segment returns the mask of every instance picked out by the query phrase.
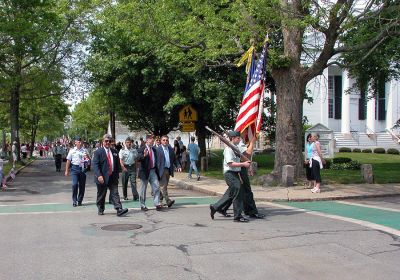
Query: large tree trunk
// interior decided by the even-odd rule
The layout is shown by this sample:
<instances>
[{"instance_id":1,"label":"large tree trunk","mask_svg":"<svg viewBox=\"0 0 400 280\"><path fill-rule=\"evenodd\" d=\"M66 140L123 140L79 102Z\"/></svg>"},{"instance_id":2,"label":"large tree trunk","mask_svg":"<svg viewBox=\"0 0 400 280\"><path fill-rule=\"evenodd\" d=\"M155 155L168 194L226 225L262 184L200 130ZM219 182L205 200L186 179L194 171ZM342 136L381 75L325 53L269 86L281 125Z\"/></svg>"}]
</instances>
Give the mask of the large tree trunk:
<instances>
[{"instance_id":1,"label":"large tree trunk","mask_svg":"<svg viewBox=\"0 0 400 280\"><path fill-rule=\"evenodd\" d=\"M17 143L16 148L17 146L17 160L20 161L21 159L19 151L20 150L19 129L20 125L19 120L19 116L20 94L20 87L21 86L17 85L11 90L10 107L10 112L11 134L11 146L15 140Z\"/></svg>"},{"instance_id":2,"label":"large tree trunk","mask_svg":"<svg viewBox=\"0 0 400 280\"><path fill-rule=\"evenodd\" d=\"M298 70L293 67L288 69L276 71L274 73L274 77L276 84L276 94L277 100L276 104L277 108L276 127L276 149L274 167L272 174L277 180L281 181L282 167L285 165L293 165L295 169L295 177L297 178L302 175L302 164L303 160L302 151L302 126L303 104L303 100L306 84L301 77Z\"/></svg>"}]
</instances>

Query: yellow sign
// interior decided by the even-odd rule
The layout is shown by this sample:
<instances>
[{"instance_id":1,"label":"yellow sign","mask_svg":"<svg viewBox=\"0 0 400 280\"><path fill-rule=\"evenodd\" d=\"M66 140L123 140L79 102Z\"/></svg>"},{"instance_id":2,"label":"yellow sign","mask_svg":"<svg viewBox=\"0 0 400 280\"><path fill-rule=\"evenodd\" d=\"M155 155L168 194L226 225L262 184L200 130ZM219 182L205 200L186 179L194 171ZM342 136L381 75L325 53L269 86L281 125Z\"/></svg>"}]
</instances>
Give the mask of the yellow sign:
<instances>
[{"instance_id":1,"label":"yellow sign","mask_svg":"<svg viewBox=\"0 0 400 280\"><path fill-rule=\"evenodd\" d=\"M191 122L183 122L182 125L181 131L184 132L191 132L195 131L195 123Z\"/></svg>"},{"instance_id":2,"label":"yellow sign","mask_svg":"<svg viewBox=\"0 0 400 280\"><path fill-rule=\"evenodd\" d=\"M197 121L198 119L197 111L192 107L189 105L187 105L179 111L179 121L182 122L190 122Z\"/></svg>"}]
</instances>

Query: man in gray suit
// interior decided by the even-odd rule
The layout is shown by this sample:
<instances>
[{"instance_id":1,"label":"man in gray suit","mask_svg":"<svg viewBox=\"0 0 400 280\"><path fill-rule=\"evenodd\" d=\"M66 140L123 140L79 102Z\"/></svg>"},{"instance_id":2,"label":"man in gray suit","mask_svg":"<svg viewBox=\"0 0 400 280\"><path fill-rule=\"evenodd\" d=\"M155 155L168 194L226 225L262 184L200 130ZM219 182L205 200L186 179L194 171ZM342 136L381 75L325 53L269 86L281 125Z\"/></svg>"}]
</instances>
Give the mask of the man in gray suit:
<instances>
[{"instance_id":1,"label":"man in gray suit","mask_svg":"<svg viewBox=\"0 0 400 280\"><path fill-rule=\"evenodd\" d=\"M178 159L177 159L173 149L169 144L169 138L166 134L161 137L161 145L157 149L158 156L157 169L159 173L160 181L159 180L160 190L163 198L160 197L160 204L164 197L166 202L169 208L174 204L175 200L170 200L167 187L169 182L170 176L174 177L174 169L176 168L177 171L180 172L182 171L181 166Z\"/></svg>"}]
</instances>

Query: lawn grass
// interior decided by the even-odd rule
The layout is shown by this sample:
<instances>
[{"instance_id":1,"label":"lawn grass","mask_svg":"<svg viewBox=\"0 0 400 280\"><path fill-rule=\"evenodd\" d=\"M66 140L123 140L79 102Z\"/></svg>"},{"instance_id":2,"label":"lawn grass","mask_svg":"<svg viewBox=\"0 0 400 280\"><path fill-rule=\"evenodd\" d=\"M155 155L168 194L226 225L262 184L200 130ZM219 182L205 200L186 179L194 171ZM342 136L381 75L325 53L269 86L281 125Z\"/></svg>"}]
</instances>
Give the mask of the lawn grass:
<instances>
[{"instance_id":1,"label":"lawn grass","mask_svg":"<svg viewBox=\"0 0 400 280\"><path fill-rule=\"evenodd\" d=\"M4 163L3 170L3 175L6 176L7 176L12 167L12 163L10 162L6 162L8 163ZM31 161L33 160L33 158L31 159L27 159L23 161L19 162L16 163L15 171L16 170L17 170L21 167L26 165L27 164Z\"/></svg>"},{"instance_id":2,"label":"lawn grass","mask_svg":"<svg viewBox=\"0 0 400 280\"><path fill-rule=\"evenodd\" d=\"M400 155L365 153L336 153L334 157L347 157L357 161L363 164L366 163L372 164L373 168L375 183L400 183ZM339 170L323 169L321 172L323 182L329 184L341 184L362 183L361 170ZM222 156L223 150L211 150L211 159L209 163L209 171L202 173L206 176L221 179L223 179L222 166L223 154ZM274 154L257 154L252 159L258 163L258 175L264 175L272 171L274 163ZM252 178L254 184L257 178Z\"/></svg>"}]
</instances>

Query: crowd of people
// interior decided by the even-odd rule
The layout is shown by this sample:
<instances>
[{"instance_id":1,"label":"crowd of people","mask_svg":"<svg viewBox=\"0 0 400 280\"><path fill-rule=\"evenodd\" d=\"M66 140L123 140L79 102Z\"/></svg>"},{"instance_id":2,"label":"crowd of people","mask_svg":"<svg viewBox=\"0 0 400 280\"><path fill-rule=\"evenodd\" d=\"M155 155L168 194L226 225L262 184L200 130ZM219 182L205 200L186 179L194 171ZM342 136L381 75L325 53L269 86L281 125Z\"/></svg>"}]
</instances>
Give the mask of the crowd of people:
<instances>
[{"instance_id":1,"label":"crowd of people","mask_svg":"<svg viewBox=\"0 0 400 280\"><path fill-rule=\"evenodd\" d=\"M56 172L61 172L62 161L66 162L64 176L71 176L72 182L72 206L77 207L83 205L85 192L87 171L92 170L94 174L94 179L97 189L96 203L99 215L104 215L107 192L109 192L108 202L113 205L118 216L125 215L128 211L122 204L118 189L120 173L121 177L123 200L129 200L128 193L128 185L130 185L132 200L139 201L141 211L148 211L146 204L147 186L151 187L152 202L156 210L173 207L175 201L168 193L169 178L174 176L174 172L181 172L186 169L190 180L195 173L197 180L200 180L200 173L197 167L200 151L195 137L190 137L190 142L186 149L179 135L171 144L169 137L165 135L159 137L149 134L135 142L129 137L125 139L124 143L119 142L115 143L111 135L105 134L101 140L92 146L85 142L78 136L71 141L67 139L60 139L52 144L37 144L34 149L43 157L51 156L55 159ZM242 215L244 214L252 218L262 219L266 216L259 213L255 204L248 175L249 161L241 161L240 155L227 145L224 151L223 169L224 175L228 188L220 200L214 204L210 205L210 215L213 220L216 212L226 217L232 217L226 212L232 204L235 222L246 222L250 221ZM235 149L248 156L252 154L254 147L255 137L247 147L241 140L240 133L236 131L229 131L228 136ZM12 154L20 150L22 157L29 157L30 147L23 144L19 150L15 147L11 149ZM138 189L136 182L138 177L140 184L140 189Z\"/></svg>"},{"instance_id":2,"label":"crowd of people","mask_svg":"<svg viewBox=\"0 0 400 280\"><path fill-rule=\"evenodd\" d=\"M61 170L61 157L66 153L66 161L65 176L71 175L72 181L72 205L75 207L83 205L86 181L86 173L89 169L93 170L94 178L97 188L97 197L96 202L99 216L104 214L106 194L109 190L109 203L113 204L118 216L126 214L128 210L123 208L118 190L119 174L121 173L123 199L128 201L128 185L129 183L133 200L138 200L142 211L148 211L146 204L147 187L150 183L153 202L156 210L160 210L166 207L170 208L175 202L168 194L169 178L174 176L175 171L180 172L184 169L187 161L186 156L190 159L191 165L189 173L191 176L191 169L195 170L198 181L201 177L196 164L200 150L193 136L187 150L179 135L171 146L168 135L157 137L149 134L135 142L129 137L122 143L115 143L111 135L105 134L100 142L96 143L92 151L84 146L80 137L74 138L74 146L67 153L59 141L53 150L56 166L56 172ZM139 191L135 182L138 177L141 183Z\"/></svg>"}]
</instances>

